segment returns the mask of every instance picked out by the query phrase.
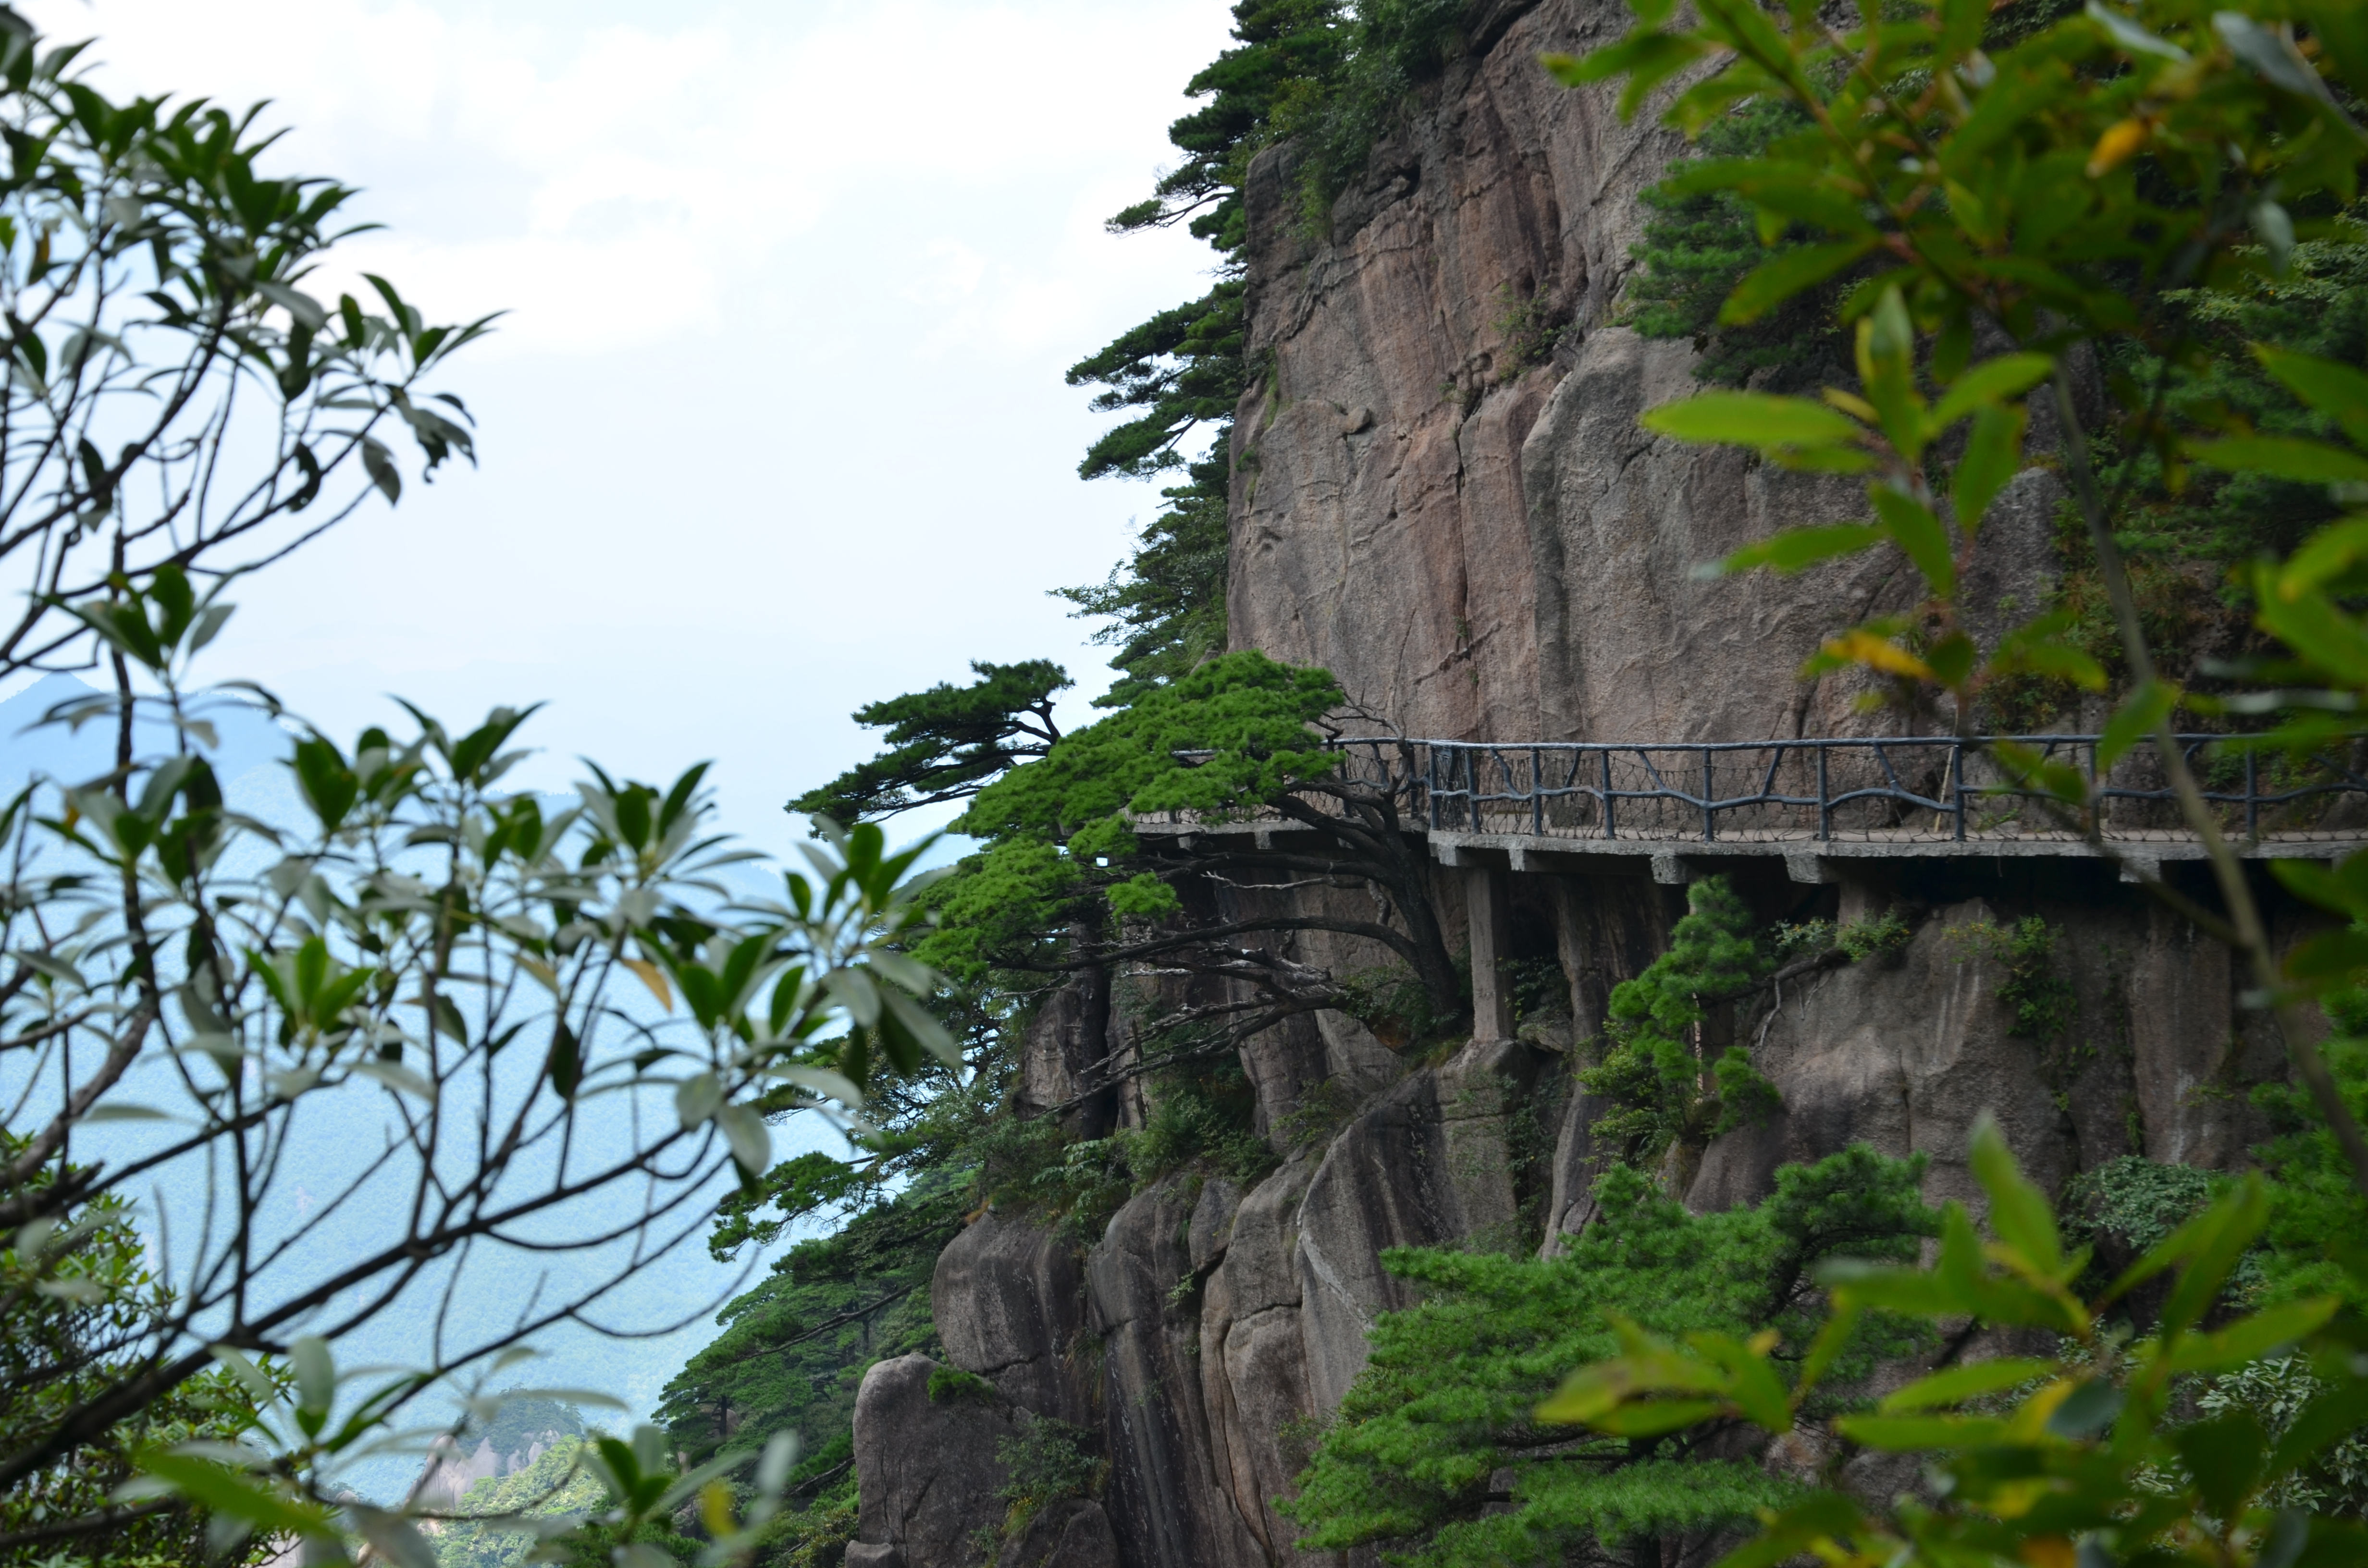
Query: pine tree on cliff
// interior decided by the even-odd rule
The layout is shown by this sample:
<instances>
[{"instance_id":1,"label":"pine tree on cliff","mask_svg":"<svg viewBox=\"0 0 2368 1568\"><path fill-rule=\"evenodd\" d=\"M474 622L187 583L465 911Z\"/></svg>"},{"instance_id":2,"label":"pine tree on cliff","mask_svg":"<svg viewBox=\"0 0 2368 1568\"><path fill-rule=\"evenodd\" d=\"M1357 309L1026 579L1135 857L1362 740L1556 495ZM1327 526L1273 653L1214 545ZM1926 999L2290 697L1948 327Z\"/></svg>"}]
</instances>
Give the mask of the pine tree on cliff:
<instances>
[{"instance_id":1,"label":"pine tree on cliff","mask_svg":"<svg viewBox=\"0 0 2368 1568\"><path fill-rule=\"evenodd\" d=\"M1114 234L1181 224L1218 252L1217 281L1201 298L1159 312L1069 369L1069 385L1101 387L1091 407L1129 416L1092 444L1078 467L1081 478L1146 478L1181 471L1183 482L1162 490L1162 506L1105 583L1056 590L1084 615L1108 619L1099 639L1118 645L1112 664L1123 676L1104 702L1123 702L1144 684L1172 678L1225 647L1226 517L1233 415L1247 382L1243 272L1247 227L1242 187L1249 158L1270 141L1279 105L1320 90L1339 74L1348 50L1343 6L1337 0L1243 0L1235 8L1236 44L1192 78L1186 91L1208 103L1174 122L1168 135L1186 159L1158 182L1153 196L1119 212L1106 225ZM1185 455L1194 441L1208 442L1197 459Z\"/></svg>"}]
</instances>

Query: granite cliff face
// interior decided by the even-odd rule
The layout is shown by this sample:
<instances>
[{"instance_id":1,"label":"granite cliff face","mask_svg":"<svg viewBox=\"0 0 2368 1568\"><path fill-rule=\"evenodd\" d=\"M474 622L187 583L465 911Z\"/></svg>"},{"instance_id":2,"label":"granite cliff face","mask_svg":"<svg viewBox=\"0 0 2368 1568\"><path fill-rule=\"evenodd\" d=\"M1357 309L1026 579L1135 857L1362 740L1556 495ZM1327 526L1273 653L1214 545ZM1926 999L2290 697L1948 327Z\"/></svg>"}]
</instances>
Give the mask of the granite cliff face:
<instances>
[{"instance_id":1,"label":"granite cliff face","mask_svg":"<svg viewBox=\"0 0 2368 1568\"><path fill-rule=\"evenodd\" d=\"M1480 3L1469 14L1475 52L1451 69L1338 205L1327 237L1302 233L1283 151L1251 170L1250 385L1236 420L1230 599L1233 643L1332 669L1355 702L1408 734L1451 738L1695 740L1868 731L1843 685L1801 686L1793 671L1838 619L1906 603L1907 587L1875 559L1789 579L1699 580L1691 569L1777 527L1858 515L1855 489L1654 438L1635 426L1640 410L1693 391L1689 345L1645 340L1613 321L1643 188L1676 149L1658 129L1618 123L1607 97L1554 85L1535 56L1601 43L1626 21L1617 0ZM1587 1130L1601 1112L1574 1085L1572 1043L1599 1028L1609 991L1660 952L1685 894L1637 875L1520 875L1508 914L1515 950L1558 960L1570 988L1570 1025L1470 1044L1438 1066L1400 1060L1360 1027L1328 1013L1274 1029L1244 1052L1278 1168L1246 1192L1221 1179L1175 1176L1138 1195L1085 1243L1005 1215L980 1218L939 1261L932 1299L948 1356L993 1392L960 1411L928 1399L930 1364L907 1358L871 1371L856 1420L864 1528L850 1564L1266 1568L1312 1562L1275 1507L1364 1360L1366 1326L1410 1298L1378 1261L1388 1246L1445 1243L1554 1251L1587 1222L1596 1164ZM1796 886L1778 860L1735 862L1736 889L1767 921L1901 910L1915 935L1896 952L1802 977L1750 1014L1747 1040L1786 1108L1663 1175L1696 1209L1758 1200L1779 1165L1861 1142L1929 1156L1931 1198L1972 1196L1963 1157L1975 1118L1992 1112L2032 1172L2051 1183L2128 1152L2199 1164L2232 1164L2262 1133L2238 1088L2281 1071L2279 1045L2238 1003L2226 955L2091 863L1962 860L1877 886ZM1141 1117L1139 1089L1097 1089L1079 1076L1123 1044L1123 1014L1099 981L1046 1003L1030 1035L1020 1097L1030 1107L1068 1106L1087 1136ZM1082 1428L1109 1468L1097 1497L1001 1541L1009 1435L1037 1418ZM2032 608L2049 586L2053 478L2025 473L1988 526L1982 603ZM2035 913L2057 926L2072 1021L2045 1043L2019 1036L1995 931ZM1436 869L1441 918L1463 930L1469 872ZM1298 956L1323 964L1361 960L1311 937Z\"/></svg>"},{"instance_id":2,"label":"granite cliff face","mask_svg":"<svg viewBox=\"0 0 2368 1568\"><path fill-rule=\"evenodd\" d=\"M1353 699L1417 735L1461 739L1735 739L1861 730L1842 688L1800 687L1792 672L1834 626L1836 603L1861 615L1906 603L1907 586L1884 560L1868 559L1786 580L1695 580L1691 569L1778 527L1858 516L1863 503L1851 483L1775 471L1741 453L1686 448L1637 428L1641 410L1695 391L1690 344L1645 340L1614 321L1644 210L1636 198L1681 144L1645 116L1622 125L1607 94L1563 89L1535 63L1541 51L1583 52L1625 27L1625 7L1598 0L1491 7L1486 52L1449 72L1428 111L1373 152L1365 177L1338 201L1329 236L1313 240L1299 221L1286 150L1267 154L1251 170L1250 360L1260 370L1237 416L1229 609L1233 643L1332 669ZM2045 585L2054 480L2033 472L1990 527L1991 591L2034 606Z\"/></svg>"},{"instance_id":3,"label":"granite cliff face","mask_svg":"<svg viewBox=\"0 0 2368 1568\"><path fill-rule=\"evenodd\" d=\"M948 1357L993 1392L931 1403L925 1358L884 1362L868 1376L855 1422L865 1527L849 1562L871 1567L1255 1568L1315 1563L1273 1503L1290 1494L1311 1437L1363 1366L1367 1326L1412 1297L1379 1263L1386 1247L1442 1243L1553 1251L1587 1223L1596 1165L1587 1130L1603 1109L1575 1087L1569 1029L1467 1045L1441 1065L1379 1067L1351 1025L1332 1040L1260 1041L1251 1048L1334 1062L1327 1076L1270 1073L1258 1080L1278 1169L1245 1192L1216 1177L1173 1176L1132 1199L1088 1244L1019 1218L982 1216L940 1257L932 1301ZM1975 1200L1964 1153L1975 1118L1996 1115L2027 1169L2049 1186L2123 1153L2225 1165L2264 1133L2240 1088L2282 1071L2282 1051L2255 1015L2240 1010L2226 953L2091 866L2070 877L1999 879L1985 871L1901 892L1913 937L1894 953L1803 977L1745 1017L1757 1062L1781 1090L1785 1108L1768 1122L1713 1141L1694 1168L1664 1173L1697 1210L1761 1199L1780 1164L1819 1157L1856 1142L1930 1160L1927 1196ZM1538 876L1533 935L1564 939L1581 1036L1600 1025L1588 993L1634 974L1664 943L1684 890L1634 879ZM1040 1417L1080 1427L1109 1468L1096 1498L1062 1505L1062 1532L1032 1520L1019 1542L1000 1541L1010 1437ZM2071 1019L2050 1041L2018 1035L2004 957L1985 934L2028 912L2055 924ZM1736 880L1763 916L1837 913L1835 891L1789 887L1779 865ZM1068 1016L1048 1008L1029 1040L1030 1082L1058 1085Z\"/></svg>"}]
</instances>

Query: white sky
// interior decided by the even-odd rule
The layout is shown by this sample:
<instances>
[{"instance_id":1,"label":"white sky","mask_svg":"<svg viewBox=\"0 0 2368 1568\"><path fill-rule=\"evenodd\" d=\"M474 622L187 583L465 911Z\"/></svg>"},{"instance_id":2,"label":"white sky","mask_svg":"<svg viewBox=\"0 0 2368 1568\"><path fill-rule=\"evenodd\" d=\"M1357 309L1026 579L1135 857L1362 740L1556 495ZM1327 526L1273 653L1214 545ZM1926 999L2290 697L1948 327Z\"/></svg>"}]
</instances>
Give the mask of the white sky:
<instances>
[{"instance_id":1,"label":"white sky","mask_svg":"<svg viewBox=\"0 0 2368 1568\"><path fill-rule=\"evenodd\" d=\"M259 679L336 734L391 718L390 691L460 722L499 702L552 701L527 734L550 754L525 781L563 785L578 753L647 779L712 756L728 825L779 851L801 835L777 807L870 750L845 715L860 702L966 674L966 659L1061 658L1088 695L1107 684L1106 656L1046 588L1102 578L1156 501L1155 487L1076 479L1081 449L1106 425L1061 371L1147 313L1200 292L1212 253L1183 235L1107 236L1099 225L1174 159L1164 137L1188 76L1225 44L1226 0L896 0L631 6L591 0L16 0L53 39L95 36L109 88L274 101L284 167L365 187L355 213L390 229L352 242L355 267L390 275L433 321L511 310L498 335L454 360L447 381L480 417L482 467L416 485L249 585L206 674Z\"/></svg>"}]
</instances>

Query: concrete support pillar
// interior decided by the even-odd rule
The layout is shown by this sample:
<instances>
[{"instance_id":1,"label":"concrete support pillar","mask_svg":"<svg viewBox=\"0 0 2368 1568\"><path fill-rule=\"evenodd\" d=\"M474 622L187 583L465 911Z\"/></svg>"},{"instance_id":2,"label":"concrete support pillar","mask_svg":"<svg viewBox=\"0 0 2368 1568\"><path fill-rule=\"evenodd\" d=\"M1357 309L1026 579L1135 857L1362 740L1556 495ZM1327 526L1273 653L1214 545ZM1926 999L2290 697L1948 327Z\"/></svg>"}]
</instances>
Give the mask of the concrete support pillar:
<instances>
[{"instance_id":1,"label":"concrete support pillar","mask_svg":"<svg viewBox=\"0 0 2368 1568\"><path fill-rule=\"evenodd\" d=\"M1896 900L1896 869L1872 859L1820 856L1806 850L1789 852L1785 857L1790 880L1796 883L1838 885L1839 889L1838 924L1848 926L1878 917Z\"/></svg>"},{"instance_id":2,"label":"concrete support pillar","mask_svg":"<svg viewBox=\"0 0 2368 1568\"><path fill-rule=\"evenodd\" d=\"M1509 915L1506 881L1508 873L1486 868L1467 869L1466 897L1474 1003L1474 1040L1478 1042L1513 1039L1514 1026L1510 999L1502 969L1509 937Z\"/></svg>"}]
</instances>

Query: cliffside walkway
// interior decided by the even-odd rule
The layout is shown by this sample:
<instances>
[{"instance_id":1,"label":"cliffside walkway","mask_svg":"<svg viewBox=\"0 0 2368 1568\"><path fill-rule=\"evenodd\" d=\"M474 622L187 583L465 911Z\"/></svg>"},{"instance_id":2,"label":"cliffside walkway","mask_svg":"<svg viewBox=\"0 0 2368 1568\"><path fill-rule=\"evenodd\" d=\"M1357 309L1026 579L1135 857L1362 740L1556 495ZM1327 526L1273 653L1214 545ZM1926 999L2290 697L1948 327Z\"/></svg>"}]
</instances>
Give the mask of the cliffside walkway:
<instances>
[{"instance_id":1,"label":"cliffside walkway","mask_svg":"<svg viewBox=\"0 0 2368 1568\"><path fill-rule=\"evenodd\" d=\"M2150 746L2138 746L2100 773L2098 734L2036 734L2014 736L1835 737L1714 743L1505 743L1359 737L1334 742L1349 776L1393 790L1441 863L1542 870L1650 869L1657 881L1686 882L1720 858L1783 856L1797 881L1838 881L1833 861L1941 857L2096 857L2098 841L2131 869L2203 857L2201 844L2184 825ZM2195 734L2179 738L2225 833L2248 858L2336 858L2368 846L2368 778L2346 760L2317 755L2305 760L2229 745L2230 736ZM2072 767L2089 782L2099 820L2079 824L2007 772L1992 748L2009 741L2054 766ZM1137 824L1155 836L1254 832L1262 844L1304 829L1281 817L1210 825L1176 816Z\"/></svg>"}]
</instances>

